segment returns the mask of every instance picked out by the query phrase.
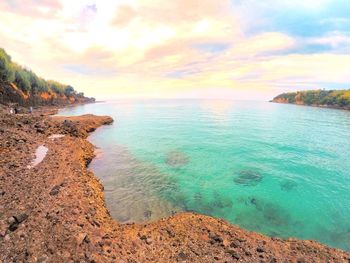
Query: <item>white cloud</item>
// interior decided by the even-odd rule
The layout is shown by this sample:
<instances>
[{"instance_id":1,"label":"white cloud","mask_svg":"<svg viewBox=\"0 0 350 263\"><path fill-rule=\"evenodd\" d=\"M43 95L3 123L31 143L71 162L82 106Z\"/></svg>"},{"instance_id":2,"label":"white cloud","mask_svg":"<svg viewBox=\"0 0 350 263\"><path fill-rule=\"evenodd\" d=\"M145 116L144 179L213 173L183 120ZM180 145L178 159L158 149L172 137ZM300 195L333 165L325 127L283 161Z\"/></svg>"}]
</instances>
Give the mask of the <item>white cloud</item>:
<instances>
[{"instance_id":1,"label":"white cloud","mask_svg":"<svg viewBox=\"0 0 350 263\"><path fill-rule=\"evenodd\" d=\"M88 95L105 94L117 94L121 96L137 96L187 94L199 94L198 89L243 90L267 92L275 92L276 86L287 87L303 83L322 82L350 83L348 73L350 57L346 55L334 54L295 55L284 52L296 47L299 41L286 34L278 32L266 32L247 37L242 30L242 23L229 1L202 0L154 1L149 0L139 1L76 1L66 0L58 1L46 0L37 5L34 0L28 12L21 7L14 9L2 3L0 11L0 46L4 47L17 61L30 67L40 75L74 85L77 89L85 91ZM262 5L267 8L277 8L281 6L293 8L323 8L329 1L280 1L272 6L272 0L258 2L258 6ZM344 45L349 45L349 37L335 33L321 38L311 38L305 41L309 44L326 44L338 48ZM228 45L229 49L218 52L207 52L194 48L199 44L211 45L216 43ZM243 2L248 5L254 1Z\"/></svg>"},{"instance_id":2,"label":"white cloud","mask_svg":"<svg viewBox=\"0 0 350 263\"><path fill-rule=\"evenodd\" d=\"M310 38L306 40L306 43L311 44L329 45L330 46L333 48L350 48L350 36L344 34L339 32L333 32L321 37Z\"/></svg>"}]
</instances>

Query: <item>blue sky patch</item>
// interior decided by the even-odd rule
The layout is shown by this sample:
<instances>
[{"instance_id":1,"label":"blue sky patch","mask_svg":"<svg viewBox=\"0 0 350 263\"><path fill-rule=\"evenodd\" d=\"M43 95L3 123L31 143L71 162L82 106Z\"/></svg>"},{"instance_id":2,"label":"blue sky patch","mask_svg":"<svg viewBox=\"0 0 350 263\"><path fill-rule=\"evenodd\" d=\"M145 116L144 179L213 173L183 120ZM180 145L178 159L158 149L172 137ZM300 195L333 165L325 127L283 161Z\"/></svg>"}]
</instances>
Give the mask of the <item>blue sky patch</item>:
<instances>
[{"instance_id":1,"label":"blue sky patch","mask_svg":"<svg viewBox=\"0 0 350 263\"><path fill-rule=\"evenodd\" d=\"M350 0L336 0L330 1L320 8L315 7L303 8L301 3L298 7L297 1L293 4L276 1L268 0L264 1L256 0L231 0L232 4L232 9L241 14L241 19L244 20L247 18L248 24L245 30L248 35L252 35L263 32L280 32L288 34L292 36L301 37L315 37L324 35L327 33L337 31L345 32L350 32Z\"/></svg>"},{"instance_id":2,"label":"blue sky patch","mask_svg":"<svg viewBox=\"0 0 350 263\"><path fill-rule=\"evenodd\" d=\"M84 65L74 64L66 64L68 65L63 65L63 68L67 71L68 71L83 75L96 75L115 76L116 74L117 73L113 70L107 69L101 69L91 68Z\"/></svg>"},{"instance_id":3,"label":"blue sky patch","mask_svg":"<svg viewBox=\"0 0 350 263\"><path fill-rule=\"evenodd\" d=\"M192 45L192 49L193 48L200 51L211 53L219 53L224 51L230 48L230 44L226 43L201 43L203 44L198 44Z\"/></svg>"}]
</instances>

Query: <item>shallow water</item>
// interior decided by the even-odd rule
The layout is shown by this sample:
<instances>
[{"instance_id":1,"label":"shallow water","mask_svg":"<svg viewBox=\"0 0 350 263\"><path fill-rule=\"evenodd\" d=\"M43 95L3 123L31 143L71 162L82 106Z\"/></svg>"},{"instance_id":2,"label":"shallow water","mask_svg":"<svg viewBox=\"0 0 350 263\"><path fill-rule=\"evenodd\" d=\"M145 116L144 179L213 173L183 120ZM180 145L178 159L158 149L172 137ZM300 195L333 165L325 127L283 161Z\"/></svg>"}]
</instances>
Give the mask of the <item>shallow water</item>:
<instances>
[{"instance_id":1,"label":"shallow water","mask_svg":"<svg viewBox=\"0 0 350 263\"><path fill-rule=\"evenodd\" d=\"M113 217L122 222L143 222L166 216L180 210L193 211L222 218L247 229L273 236L312 239L337 247L350 250L350 112L337 110L260 102L173 100L151 101L124 101L85 105L60 111L61 115L78 115L88 113L110 115L116 120L113 125L103 127L89 137L90 141L100 148L101 152L90 167L102 181L105 187L107 204Z\"/></svg>"}]
</instances>

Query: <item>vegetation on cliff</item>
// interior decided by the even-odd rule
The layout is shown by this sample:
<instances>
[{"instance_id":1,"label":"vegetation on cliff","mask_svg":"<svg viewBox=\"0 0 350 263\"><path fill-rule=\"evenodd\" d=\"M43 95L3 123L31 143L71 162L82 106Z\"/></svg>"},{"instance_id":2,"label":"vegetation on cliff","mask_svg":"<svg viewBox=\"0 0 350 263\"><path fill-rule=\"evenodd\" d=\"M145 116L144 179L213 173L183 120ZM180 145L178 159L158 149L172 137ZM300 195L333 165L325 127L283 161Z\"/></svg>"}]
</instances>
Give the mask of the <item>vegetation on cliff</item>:
<instances>
[{"instance_id":1,"label":"vegetation on cliff","mask_svg":"<svg viewBox=\"0 0 350 263\"><path fill-rule=\"evenodd\" d=\"M304 105L308 105L330 107L348 109L350 109L350 90L311 90L307 91L302 91L286 93L281 94L275 97L272 101L282 103L288 103Z\"/></svg>"},{"instance_id":2,"label":"vegetation on cliff","mask_svg":"<svg viewBox=\"0 0 350 263\"><path fill-rule=\"evenodd\" d=\"M77 93L73 87L69 85L65 85L53 80L46 80L38 76L32 71L12 61L11 58L4 49L0 48L0 98L2 103L12 102L16 102L20 104L24 104L32 105L39 104L62 103L66 102L73 103L75 102L90 101L94 99L85 98L83 93Z\"/></svg>"}]
</instances>

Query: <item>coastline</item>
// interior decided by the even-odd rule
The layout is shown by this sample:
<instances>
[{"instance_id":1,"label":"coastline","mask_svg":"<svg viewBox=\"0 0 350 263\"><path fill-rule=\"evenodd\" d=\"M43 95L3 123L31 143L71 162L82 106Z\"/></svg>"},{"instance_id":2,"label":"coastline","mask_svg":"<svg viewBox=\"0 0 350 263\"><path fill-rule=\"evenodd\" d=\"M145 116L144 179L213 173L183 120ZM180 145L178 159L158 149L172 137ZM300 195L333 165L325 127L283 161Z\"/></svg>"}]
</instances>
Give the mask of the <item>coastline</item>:
<instances>
[{"instance_id":1,"label":"coastline","mask_svg":"<svg viewBox=\"0 0 350 263\"><path fill-rule=\"evenodd\" d=\"M0 163L0 261L7 262L19 261L32 262L208 262L350 262L350 254L341 250L328 247L314 241L272 238L244 230L223 220L191 213L180 213L170 217L146 224L120 224L111 218L105 204L102 184L87 167L94 156L94 146L86 140L88 133L113 121L109 116L82 115L77 117L47 116L52 114L52 109L48 108L33 115L23 114L18 115L0 114L0 136L1 140ZM34 158L35 149L44 144L49 151L41 163L29 169L27 166ZM53 134L65 134L62 138L49 139Z\"/></svg>"},{"instance_id":2,"label":"coastline","mask_svg":"<svg viewBox=\"0 0 350 263\"><path fill-rule=\"evenodd\" d=\"M299 106L312 107L316 108L331 109L339 110L350 111L350 108L341 107L337 106L323 105L314 104L316 105L310 105L299 103L291 103L283 101L273 100L271 100L268 102L280 104L294 105Z\"/></svg>"}]
</instances>

